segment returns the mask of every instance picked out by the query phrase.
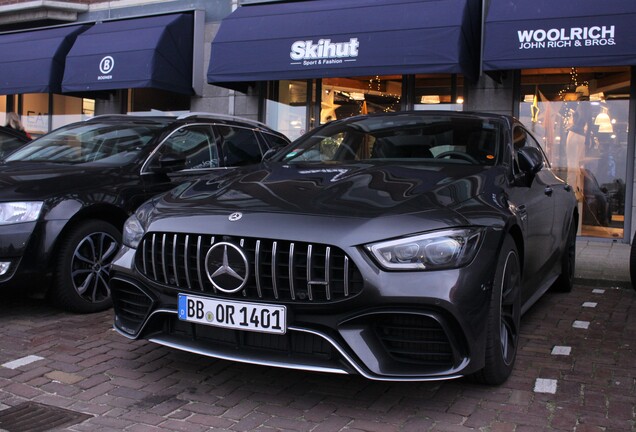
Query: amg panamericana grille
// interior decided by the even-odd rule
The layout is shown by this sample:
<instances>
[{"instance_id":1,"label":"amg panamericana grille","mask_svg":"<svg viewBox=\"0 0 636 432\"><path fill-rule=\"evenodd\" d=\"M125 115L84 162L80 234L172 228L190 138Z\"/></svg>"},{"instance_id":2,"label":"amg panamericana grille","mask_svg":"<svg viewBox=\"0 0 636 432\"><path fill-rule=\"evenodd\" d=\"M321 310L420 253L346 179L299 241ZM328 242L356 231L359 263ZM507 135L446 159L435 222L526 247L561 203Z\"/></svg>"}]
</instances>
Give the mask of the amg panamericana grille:
<instances>
[{"instance_id":1,"label":"amg panamericana grille","mask_svg":"<svg viewBox=\"0 0 636 432\"><path fill-rule=\"evenodd\" d=\"M183 292L216 294L215 296L288 302L327 302L341 300L355 296L362 290L362 278L358 269L344 252L336 247L319 244L226 236L174 233L147 233L139 246L136 257L137 270L154 282ZM248 258L249 276L245 287L238 293L228 294L216 289L209 279L205 265L206 254L215 243L221 241L231 243L241 248Z\"/></svg>"}]
</instances>

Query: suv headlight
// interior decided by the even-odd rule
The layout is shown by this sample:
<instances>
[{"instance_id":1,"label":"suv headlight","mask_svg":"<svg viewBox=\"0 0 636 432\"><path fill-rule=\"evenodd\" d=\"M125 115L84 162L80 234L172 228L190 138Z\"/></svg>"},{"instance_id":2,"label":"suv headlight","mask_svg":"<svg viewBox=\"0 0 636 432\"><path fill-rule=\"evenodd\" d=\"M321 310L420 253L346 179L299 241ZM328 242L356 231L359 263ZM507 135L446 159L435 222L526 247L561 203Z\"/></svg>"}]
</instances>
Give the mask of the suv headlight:
<instances>
[{"instance_id":1,"label":"suv headlight","mask_svg":"<svg viewBox=\"0 0 636 432\"><path fill-rule=\"evenodd\" d=\"M140 242L146 230L151 212L154 208L153 201L147 201L138 208L136 212L127 219L124 225L123 232L122 241L125 246L136 249Z\"/></svg>"},{"instance_id":2,"label":"suv headlight","mask_svg":"<svg viewBox=\"0 0 636 432\"><path fill-rule=\"evenodd\" d=\"M0 203L0 225L6 225L19 223L36 221L40 214L44 202L8 202Z\"/></svg>"},{"instance_id":3,"label":"suv headlight","mask_svg":"<svg viewBox=\"0 0 636 432\"><path fill-rule=\"evenodd\" d=\"M435 270L457 268L467 264L473 259L477 251L481 234L481 229L471 228L462 228L439 231L392 240L368 244L366 248L381 266L389 270Z\"/></svg>"}]
</instances>

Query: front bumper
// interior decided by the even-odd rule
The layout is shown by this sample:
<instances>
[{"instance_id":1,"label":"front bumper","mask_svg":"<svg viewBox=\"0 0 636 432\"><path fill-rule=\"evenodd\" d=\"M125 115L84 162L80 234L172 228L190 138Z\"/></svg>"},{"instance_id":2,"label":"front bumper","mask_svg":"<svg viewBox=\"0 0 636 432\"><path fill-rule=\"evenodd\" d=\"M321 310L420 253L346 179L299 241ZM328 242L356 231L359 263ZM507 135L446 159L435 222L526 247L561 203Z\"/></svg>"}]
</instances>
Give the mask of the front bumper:
<instances>
[{"instance_id":1,"label":"front bumper","mask_svg":"<svg viewBox=\"0 0 636 432\"><path fill-rule=\"evenodd\" d=\"M111 270L116 329L128 338L144 338L159 344L211 357L247 363L333 373L356 373L374 380L415 381L451 379L475 372L483 367L486 313L490 298L499 237L492 232L483 239L480 251L472 264L460 269L430 272L381 272L364 253L348 250L348 254L359 268L363 277L363 289L355 296L330 302L305 303L283 302L289 310L286 335L278 335L221 328L179 320L177 313L177 295L181 290L168 288L144 277L135 268L135 250L122 249ZM238 294L232 301L242 301Z\"/></svg>"}]
</instances>

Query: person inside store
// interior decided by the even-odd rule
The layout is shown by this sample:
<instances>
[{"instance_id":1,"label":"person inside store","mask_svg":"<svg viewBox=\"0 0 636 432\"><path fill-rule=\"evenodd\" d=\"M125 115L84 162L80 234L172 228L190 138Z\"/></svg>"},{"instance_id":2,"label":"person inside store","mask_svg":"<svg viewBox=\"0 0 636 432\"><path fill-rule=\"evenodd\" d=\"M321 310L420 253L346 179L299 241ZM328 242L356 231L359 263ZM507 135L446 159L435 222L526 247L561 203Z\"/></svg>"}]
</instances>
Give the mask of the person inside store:
<instances>
[{"instance_id":1,"label":"person inside store","mask_svg":"<svg viewBox=\"0 0 636 432\"><path fill-rule=\"evenodd\" d=\"M27 138L32 139L30 135L25 129L17 113L13 112L9 112L6 117L7 121L6 127L10 128L24 134Z\"/></svg>"}]
</instances>

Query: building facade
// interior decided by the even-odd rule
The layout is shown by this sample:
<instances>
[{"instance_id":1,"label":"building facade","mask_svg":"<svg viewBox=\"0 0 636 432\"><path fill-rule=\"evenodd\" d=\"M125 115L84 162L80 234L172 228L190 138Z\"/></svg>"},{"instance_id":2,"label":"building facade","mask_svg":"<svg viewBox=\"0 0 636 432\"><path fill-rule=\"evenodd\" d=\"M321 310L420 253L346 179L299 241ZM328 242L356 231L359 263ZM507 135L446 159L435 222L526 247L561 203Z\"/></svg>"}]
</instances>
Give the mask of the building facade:
<instances>
[{"instance_id":1,"label":"building facade","mask_svg":"<svg viewBox=\"0 0 636 432\"><path fill-rule=\"evenodd\" d=\"M465 0L414 1L410 0L242 0L155 1L149 0L28 2L0 0L0 123L8 111L19 112L30 134L37 136L69 122L100 114L201 111L236 115L260 120L293 138L327 121L363 113L408 110L475 110L511 114L520 118L541 142L555 170L575 188L581 216L579 235L602 241L630 242L634 231L634 156L636 116L636 85L633 72L636 65L636 4L619 0L569 0L559 3L551 1Z\"/></svg>"}]
</instances>

